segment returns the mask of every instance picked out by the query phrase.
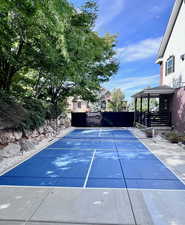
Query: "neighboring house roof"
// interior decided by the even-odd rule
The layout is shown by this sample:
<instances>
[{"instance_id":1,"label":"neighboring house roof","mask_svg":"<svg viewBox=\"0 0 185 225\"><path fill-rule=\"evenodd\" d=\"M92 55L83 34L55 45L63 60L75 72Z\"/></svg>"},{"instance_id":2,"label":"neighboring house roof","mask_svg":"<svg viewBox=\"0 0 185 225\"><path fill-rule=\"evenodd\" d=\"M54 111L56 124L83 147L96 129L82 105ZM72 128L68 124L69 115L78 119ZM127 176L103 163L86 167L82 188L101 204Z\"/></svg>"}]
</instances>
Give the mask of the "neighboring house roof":
<instances>
[{"instance_id":1,"label":"neighboring house roof","mask_svg":"<svg viewBox=\"0 0 185 225\"><path fill-rule=\"evenodd\" d=\"M165 95L173 94L175 91L175 89L170 87L166 85L162 86L160 86L153 88L148 88L141 91L133 95L132 97L136 98L143 97L147 97L148 95L149 93L151 97L157 97L162 94L167 94Z\"/></svg>"},{"instance_id":2,"label":"neighboring house roof","mask_svg":"<svg viewBox=\"0 0 185 225\"><path fill-rule=\"evenodd\" d=\"M185 1L185 0L176 0L170 17L166 30L164 35L158 52L157 59L156 63L160 63L162 59L164 54L170 38L173 31L173 29L179 14L183 1Z\"/></svg>"}]
</instances>

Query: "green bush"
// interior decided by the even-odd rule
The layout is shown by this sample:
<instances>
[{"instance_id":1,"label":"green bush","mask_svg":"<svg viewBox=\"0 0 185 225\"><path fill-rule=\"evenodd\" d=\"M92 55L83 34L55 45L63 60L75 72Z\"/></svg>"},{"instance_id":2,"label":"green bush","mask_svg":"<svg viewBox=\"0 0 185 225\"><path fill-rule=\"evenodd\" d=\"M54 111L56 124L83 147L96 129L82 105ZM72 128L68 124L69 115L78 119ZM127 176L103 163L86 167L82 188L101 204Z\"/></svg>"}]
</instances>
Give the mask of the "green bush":
<instances>
[{"instance_id":1,"label":"green bush","mask_svg":"<svg viewBox=\"0 0 185 225\"><path fill-rule=\"evenodd\" d=\"M27 116L26 120L22 123L20 125L21 128L24 129L33 130L37 128L38 128L44 124L46 117L46 109L42 101L38 100L39 99L29 98L24 98L23 101L23 106L26 110L27 112Z\"/></svg>"},{"instance_id":2,"label":"green bush","mask_svg":"<svg viewBox=\"0 0 185 225\"><path fill-rule=\"evenodd\" d=\"M174 143L185 142L185 135L183 134L181 134L177 132L173 131L173 132L168 133L165 135L167 139L168 140L172 143Z\"/></svg>"},{"instance_id":3,"label":"green bush","mask_svg":"<svg viewBox=\"0 0 185 225\"><path fill-rule=\"evenodd\" d=\"M60 106L56 105L56 106L52 104L48 105L46 113L46 119L50 119L48 120L52 119L56 119L62 112L62 108Z\"/></svg>"},{"instance_id":4,"label":"green bush","mask_svg":"<svg viewBox=\"0 0 185 225\"><path fill-rule=\"evenodd\" d=\"M12 104L16 102L15 98L14 97L9 95L6 91L0 89L0 103L3 104Z\"/></svg>"},{"instance_id":5,"label":"green bush","mask_svg":"<svg viewBox=\"0 0 185 225\"><path fill-rule=\"evenodd\" d=\"M179 142L183 142L181 143L185 144L185 135L183 135L179 138Z\"/></svg>"},{"instance_id":6,"label":"green bush","mask_svg":"<svg viewBox=\"0 0 185 225\"><path fill-rule=\"evenodd\" d=\"M53 105L37 99L29 97L25 97L21 99L21 103L16 100L16 99L5 92L4 92L0 90L0 127L17 129L18 130L33 130L38 128L42 126L45 122L45 120L55 119L56 118L63 112L64 112L65 104L62 103L56 106Z\"/></svg>"},{"instance_id":7,"label":"green bush","mask_svg":"<svg viewBox=\"0 0 185 225\"><path fill-rule=\"evenodd\" d=\"M27 118L27 112L23 107L23 106L16 101L17 100L5 92L1 90L0 91L0 127L3 129L7 129L11 128L15 129L19 129L20 124Z\"/></svg>"}]
</instances>

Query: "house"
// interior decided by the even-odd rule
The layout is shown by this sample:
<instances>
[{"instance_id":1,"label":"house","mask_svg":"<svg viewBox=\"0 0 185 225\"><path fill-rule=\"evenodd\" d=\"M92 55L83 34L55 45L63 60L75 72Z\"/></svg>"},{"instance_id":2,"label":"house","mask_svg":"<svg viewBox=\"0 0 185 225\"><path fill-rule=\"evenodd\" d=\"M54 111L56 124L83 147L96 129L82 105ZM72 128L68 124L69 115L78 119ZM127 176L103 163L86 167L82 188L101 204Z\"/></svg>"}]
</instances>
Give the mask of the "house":
<instances>
[{"instance_id":1,"label":"house","mask_svg":"<svg viewBox=\"0 0 185 225\"><path fill-rule=\"evenodd\" d=\"M169 103L170 109L172 113L172 123L178 131L183 132L185 131L185 0L176 0L169 21L163 38L161 44L159 51L158 50L157 62L160 66L160 85L162 86L167 85L175 90L173 95Z\"/></svg>"},{"instance_id":2,"label":"house","mask_svg":"<svg viewBox=\"0 0 185 225\"><path fill-rule=\"evenodd\" d=\"M89 104L88 102L84 100L79 97L68 97L67 101L68 105L68 111L73 112L88 112L90 111Z\"/></svg>"},{"instance_id":3,"label":"house","mask_svg":"<svg viewBox=\"0 0 185 225\"><path fill-rule=\"evenodd\" d=\"M111 97L111 93L107 90L105 88L101 88L99 92L97 94L97 98L98 98L97 102L91 102L83 100L82 98L78 96L72 97L68 97L67 101L68 107L68 111L73 112L93 112L108 111L108 102L110 101Z\"/></svg>"},{"instance_id":4,"label":"house","mask_svg":"<svg viewBox=\"0 0 185 225\"><path fill-rule=\"evenodd\" d=\"M157 62L160 66L160 86L153 88L145 89L138 93L133 96L135 99L135 122L143 125L149 127L173 127L177 130L181 132L185 132L185 0L176 0L173 9L163 38L158 52L156 64ZM158 111L152 112L150 105L151 98L159 98L159 104ZM147 99L147 111L143 112L143 99Z\"/></svg>"},{"instance_id":5,"label":"house","mask_svg":"<svg viewBox=\"0 0 185 225\"><path fill-rule=\"evenodd\" d=\"M109 111L109 107L108 106L109 102L111 99L111 92L104 88L101 88L99 92L97 94L98 101L94 103L91 103L91 111L94 112L92 111L96 112Z\"/></svg>"}]
</instances>

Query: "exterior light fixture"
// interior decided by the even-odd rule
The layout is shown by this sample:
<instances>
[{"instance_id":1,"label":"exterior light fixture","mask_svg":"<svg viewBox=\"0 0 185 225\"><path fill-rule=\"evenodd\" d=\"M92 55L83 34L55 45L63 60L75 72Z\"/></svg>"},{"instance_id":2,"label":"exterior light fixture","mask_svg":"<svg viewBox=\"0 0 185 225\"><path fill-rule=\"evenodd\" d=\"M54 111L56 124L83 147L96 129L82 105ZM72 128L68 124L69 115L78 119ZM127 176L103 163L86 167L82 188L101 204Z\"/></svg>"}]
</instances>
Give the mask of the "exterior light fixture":
<instances>
[{"instance_id":1,"label":"exterior light fixture","mask_svg":"<svg viewBox=\"0 0 185 225\"><path fill-rule=\"evenodd\" d=\"M184 61L185 59L185 54L184 54L180 56L181 60Z\"/></svg>"}]
</instances>

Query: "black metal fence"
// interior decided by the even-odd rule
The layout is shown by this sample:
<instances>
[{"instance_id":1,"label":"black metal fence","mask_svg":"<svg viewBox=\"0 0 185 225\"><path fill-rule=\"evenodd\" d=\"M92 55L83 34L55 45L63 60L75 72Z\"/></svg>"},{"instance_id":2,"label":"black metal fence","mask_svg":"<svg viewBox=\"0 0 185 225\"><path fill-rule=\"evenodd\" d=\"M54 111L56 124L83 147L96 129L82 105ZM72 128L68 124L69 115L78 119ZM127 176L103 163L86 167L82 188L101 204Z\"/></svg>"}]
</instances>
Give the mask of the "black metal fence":
<instances>
[{"instance_id":1,"label":"black metal fence","mask_svg":"<svg viewBox=\"0 0 185 225\"><path fill-rule=\"evenodd\" d=\"M140 122L139 123L144 125L148 127L158 127L167 126L171 126L171 112L149 112L151 113L143 112L137 112L136 115L136 122Z\"/></svg>"},{"instance_id":2,"label":"black metal fence","mask_svg":"<svg viewBox=\"0 0 185 225\"><path fill-rule=\"evenodd\" d=\"M72 113L72 126L77 127L133 127L134 125L134 112L94 112L92 113Z\"/></svg>"}]
</instances>

